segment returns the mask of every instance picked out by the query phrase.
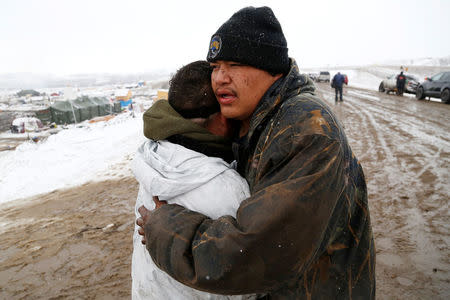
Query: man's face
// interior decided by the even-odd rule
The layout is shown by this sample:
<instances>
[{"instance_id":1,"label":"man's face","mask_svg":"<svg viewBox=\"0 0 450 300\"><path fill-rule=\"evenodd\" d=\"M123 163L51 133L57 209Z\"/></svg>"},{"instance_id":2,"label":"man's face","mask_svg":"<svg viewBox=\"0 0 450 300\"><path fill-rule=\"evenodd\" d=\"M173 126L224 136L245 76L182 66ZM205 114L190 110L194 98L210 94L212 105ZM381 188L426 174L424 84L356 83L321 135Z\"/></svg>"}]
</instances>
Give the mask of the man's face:
<instances>
[{"instance_id":1,"label":"man's face","mask_svg":"<svg viewBox=\"0 0 450 300\"><path fill-rule=\"evenodd\" d=\"M267 90L282 74L274 76L263 70L231 61L218 61L210 64L213 69L211 77L212 87L220 105L222 114L227 118L237 119L242 121L249 120L256 107L264 94Z\"/></svg>"}]
</instances>

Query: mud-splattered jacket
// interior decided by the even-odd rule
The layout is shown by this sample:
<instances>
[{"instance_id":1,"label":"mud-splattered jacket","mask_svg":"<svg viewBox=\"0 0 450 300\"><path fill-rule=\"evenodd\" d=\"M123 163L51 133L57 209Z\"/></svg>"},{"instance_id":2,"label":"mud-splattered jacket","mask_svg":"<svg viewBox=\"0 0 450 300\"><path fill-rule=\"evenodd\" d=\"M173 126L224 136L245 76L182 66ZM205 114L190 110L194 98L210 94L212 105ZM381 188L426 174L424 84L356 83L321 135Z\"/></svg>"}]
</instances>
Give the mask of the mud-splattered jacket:
<instances>
[{"instance_id":1,"label":"mud-splattered jacket","mask_svg":"<svg viewBox=\"0 0 450 300\"><path fill-rule=\"evenodd\" d=\"M255 293L266 294L266 299L375 299L375 254L367 200L367 190L362 168L350 148L342 128L328 106L315 96L313 83L306 76L300 75L294 62L290 73L275 83L265 94L252 116L249 132L235 148L241 173L249 183L252 196L242 202L235 219L227 215L215 220L175 205L166 205L154 211L145 227L148 250L158 266L179 281L194 288L220 294L242 294Z\"/></svg>"}]
</instances>

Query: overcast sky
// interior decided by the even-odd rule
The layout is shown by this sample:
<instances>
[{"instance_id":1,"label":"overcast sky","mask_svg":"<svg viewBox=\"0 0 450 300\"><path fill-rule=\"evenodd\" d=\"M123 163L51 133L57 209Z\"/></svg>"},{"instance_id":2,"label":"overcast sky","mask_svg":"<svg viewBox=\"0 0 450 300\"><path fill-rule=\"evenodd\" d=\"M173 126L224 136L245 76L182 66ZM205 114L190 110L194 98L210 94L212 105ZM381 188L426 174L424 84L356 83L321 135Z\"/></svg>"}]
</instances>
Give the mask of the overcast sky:
<instances>
[{"instance_id":1,"label":"overcast sky","mask_svg":"<svg viewBox=\"0 0 450 300\"><path fill-rule=\"evenodd\" d=\"M289 55L297 60L300 67L369 64L404 58L441 57L450 55L450 0L372 0L338 1L330 0L264 1L212 0L206 1L132 0L0 0L0 73L21 72L64 74L106 72L145 72L162 69L172 70L197 59L205 59L211 35L236 11L245 6L270 6L279 20L288 42Z\"/></svg>"}]
</instances>

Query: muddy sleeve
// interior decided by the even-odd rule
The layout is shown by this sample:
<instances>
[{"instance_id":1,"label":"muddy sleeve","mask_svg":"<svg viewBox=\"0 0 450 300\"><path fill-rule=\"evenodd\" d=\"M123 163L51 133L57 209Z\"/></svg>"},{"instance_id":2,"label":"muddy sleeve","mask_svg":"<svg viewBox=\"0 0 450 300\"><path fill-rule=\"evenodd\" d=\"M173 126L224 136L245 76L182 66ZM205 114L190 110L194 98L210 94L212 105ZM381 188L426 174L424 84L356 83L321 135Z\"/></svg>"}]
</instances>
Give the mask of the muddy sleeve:
<instances>
[{"instance_id":1,"label":"muddy sleeve","mask_svg":"<svg viewBox=\"0 0 450 300\"><path fill-rule=\"evenodd\" d=\"M305 135L300 137L287 134L281 139L271 144L266 151L288 151L282 160L266 159L253 195L241 203L236 219L226 216L213 220L177 205L166 205L152 213L151 217L145 228L148 249L155 263L163 270L182 283L197 289L222 294L235 294L262 293L275 290L290 282L298 282L299 275L322 254L333 235L333 214L340 195L343 191L345 179L342 172L343 156L339 143L324 135Z\"/></svg>"}]
</instances>

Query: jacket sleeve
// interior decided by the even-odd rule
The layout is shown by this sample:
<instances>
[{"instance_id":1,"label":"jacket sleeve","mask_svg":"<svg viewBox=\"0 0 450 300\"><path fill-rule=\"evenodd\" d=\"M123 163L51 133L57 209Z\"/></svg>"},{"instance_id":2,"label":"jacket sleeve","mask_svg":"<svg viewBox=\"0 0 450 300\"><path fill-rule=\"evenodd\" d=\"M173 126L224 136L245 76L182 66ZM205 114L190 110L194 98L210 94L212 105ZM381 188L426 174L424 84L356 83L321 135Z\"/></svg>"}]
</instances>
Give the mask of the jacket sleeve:
<instances>
[{"instance_id":1,"label":"jacket sleeve","mask_svg":"<svg viewBox=\"0 0 450 300\"><path fill-rule=\"evenodd\" d=\"M340 144L327 135L314 132L298 132L289 125L284 128L278 128L268 141L260 161L265 166L260 166L252 196L241 203L236 219L226 216L214 220L176 205L166 205L152 213L150 221L146 225L145 230L148 250L156 264L167 273L182 283L197 289L220 294L235 294L262 293L277 289L286 283L298 281L299 277L324 251L332 238L333 226L332 217L345 184L343 172L343 156Z\"/></svg>"}]
</instances>

